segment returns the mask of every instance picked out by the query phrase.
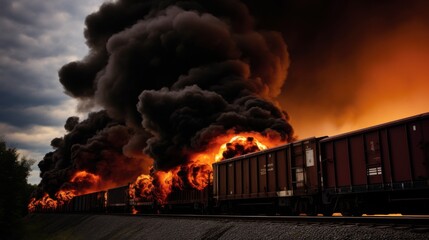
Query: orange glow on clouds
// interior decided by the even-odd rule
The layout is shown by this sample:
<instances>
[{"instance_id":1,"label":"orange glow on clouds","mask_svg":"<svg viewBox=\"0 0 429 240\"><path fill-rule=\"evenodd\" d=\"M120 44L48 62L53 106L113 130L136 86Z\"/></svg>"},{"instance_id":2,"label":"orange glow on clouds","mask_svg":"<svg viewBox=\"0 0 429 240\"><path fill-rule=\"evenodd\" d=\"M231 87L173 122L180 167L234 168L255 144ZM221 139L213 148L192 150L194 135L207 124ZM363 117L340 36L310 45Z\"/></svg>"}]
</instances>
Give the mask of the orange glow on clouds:
<instances>
[{"instance_id":1,"label":"orange glow on clouds","mask_svg":"<svg viewBox=\"0 0 429 240\"><path fill-rule=\"evenodd\" d=\"M410 20L394 29L381 31L377 34L357 36L354 42L345 46L353 48L339 47L336 51L349 52L349 56L332 56L324 62L320 62L320 66L316 69L303 74L303 78L315 79L313 86L305 85L292 89L285 88L285 96L283 101L290 116L292 125L300 138L315 136L332 135L362 128L418 114L429 111L429 64L429 29L418 21Z\"/></svg>"}]
</instances>

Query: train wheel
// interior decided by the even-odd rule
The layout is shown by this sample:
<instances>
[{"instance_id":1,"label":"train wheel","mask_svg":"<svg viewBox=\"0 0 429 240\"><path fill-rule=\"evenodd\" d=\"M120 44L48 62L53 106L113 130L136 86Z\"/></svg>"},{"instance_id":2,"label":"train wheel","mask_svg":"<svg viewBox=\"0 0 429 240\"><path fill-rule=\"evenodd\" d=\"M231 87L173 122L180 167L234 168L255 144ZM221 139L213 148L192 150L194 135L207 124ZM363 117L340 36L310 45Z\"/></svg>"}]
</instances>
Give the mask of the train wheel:
<instances>
[{"instance_id":1,"label":"train wheel","mask_svg":"<svg viewBox=\"0 0 429 240\"><path fill-rule=\"evenodd\" d=\"M331 207L329 206L325 206L323 210L321 211L323 215L324 216L331 217L333 214L334 213Z\"/></svg>"},{"instance_id":2,"label":"train wheel","mask_svg":"<svg viewBox=\"0 0 429 240\"><path fill-rule=\"evenodd\" d=\"M339 203L339 207L340 211L343 216L353 216L353 212L352 208L353 204L352 204L351 200L347 199L341 199Z\"/></svg>"}]
</instances>

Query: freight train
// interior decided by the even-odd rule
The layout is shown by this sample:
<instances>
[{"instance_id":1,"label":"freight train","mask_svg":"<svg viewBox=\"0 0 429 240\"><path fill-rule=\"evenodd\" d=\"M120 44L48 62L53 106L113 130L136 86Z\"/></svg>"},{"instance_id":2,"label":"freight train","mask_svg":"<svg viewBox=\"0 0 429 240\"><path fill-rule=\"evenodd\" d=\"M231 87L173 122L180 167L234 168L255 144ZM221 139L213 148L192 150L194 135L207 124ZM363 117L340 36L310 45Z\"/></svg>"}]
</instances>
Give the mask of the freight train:
<instances>
[{"instance_id":1,"label":"freight train","mask_svg":"<svg viewBox=\"0 0 429 240\"><path fill-rule=\"evenodd\" d=\"M161 206L153 201L140 202L129 198L129 185L103 191L74 197L71 201L50 211L61 212L125 212L138 211L144 213L164 212L179 213L234 214L277 214L292 215L303 214L312 215L319 214L330 215L335 212L339 212L347 216L380 213L429 214L429 113L415 116L331 137L313 137L273 148L213 163L213 175L207 187L201 190L187 189L173 191L169 196L166 203Z\"/></svg>"}]
</instances>

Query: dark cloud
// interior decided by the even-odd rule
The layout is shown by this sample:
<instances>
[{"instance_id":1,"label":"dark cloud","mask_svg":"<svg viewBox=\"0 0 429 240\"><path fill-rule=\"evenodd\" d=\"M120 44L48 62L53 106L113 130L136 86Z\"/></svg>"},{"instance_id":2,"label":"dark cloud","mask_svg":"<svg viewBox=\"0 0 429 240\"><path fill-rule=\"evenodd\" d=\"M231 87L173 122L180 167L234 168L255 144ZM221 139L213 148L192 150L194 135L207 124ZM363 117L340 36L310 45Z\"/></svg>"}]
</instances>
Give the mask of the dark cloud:
<instances>
[{"instance_id":1,"label":"dark cloud","mask_svg":"<svg viewBox=\"0 0 429 240\"><path fill-rule=\"evenodd\" d=\"M0 12L0 28L4 32L0 36L0 81L1 105L2 109L7 108L18 112L29 107L40 106L54 106L66 100L56 80L57 70L73 56L78 57L77 51L83 53L84 49L77 49L83 43L77 43L81 37L80 35L83 30L83 19L85 15L80 7L67 1L47 1L43 2L25 1L7 1L3 3ZM14 120L21 122L19 118L26 113L18 113L16 118L3 112L5 115L0 115L0 121L11 125L15 124ZM80 26L81 32L64 31L64 29L73 29ZM47 126L53 122L45 122Z\"/></svg>"},{"instance_id":2,"label":"dark cloud","mask_svg":"<svg viewBox=\"0 0 429 240\"><path fill-rule=\"evenodd\" d=\"M0 12L0 28L2 32L0 36L0 126L2 130L2 134L10 145L18 148L26 157L38 158L49 150L49 141L34 141L35 137L44 139L50 134L56 134L47 138L52 138L60 132L54 128L62 128L66 115L60 112L70 110L69 116L74 108L72 101L70 106L66 106L67 97L63 94L57 79L57 73L59 68L71 59L81 57L86 50L82 37L84 26L84 17L91 12L91 6L100 4L103 0L77 1L56 0L38 1L20 1L4 0ZM28 136L29 132L38 136ZM63 109L58 112L54 109ZM31 182L34 183L34 175Z\"/></svg>"},{"instance_id":3,"label":"dark cloud","mask_svg":"<svg viewBox=\"0 0 429 240\"><path fill-rule=\"evenodd\" d=\"M60 118L60 119L51 117L53 116L45 115L42 111L37 114L20 110L12 109L6 109L2 108L4 109L0 109L0 115L4 116L2 118L2 122L9 123L13 124L13 126L18 127L25 131L25 128L34 125L42 125L57 126L61 126L64 120Z\"/></svg>"}]
</instances>

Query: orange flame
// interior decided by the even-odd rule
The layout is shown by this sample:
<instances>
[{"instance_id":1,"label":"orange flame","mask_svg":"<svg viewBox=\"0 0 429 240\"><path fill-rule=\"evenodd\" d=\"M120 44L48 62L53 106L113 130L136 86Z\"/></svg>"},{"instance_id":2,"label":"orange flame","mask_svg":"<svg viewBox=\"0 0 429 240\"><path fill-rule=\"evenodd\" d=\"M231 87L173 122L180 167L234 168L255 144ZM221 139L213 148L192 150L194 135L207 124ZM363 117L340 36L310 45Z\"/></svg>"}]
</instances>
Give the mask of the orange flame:
<instances>
[{"instance_id":1,"label":"orange flame","mask_svg":"<svg viewBox=\"0 0 429 240\"><path fill-rule=\"evenodd\" d=\"M95 186L99 185L101 179L99 176L92 173L90 173L86 171L80 171L76 172L70 181L70 182L85 186Z\"/></svg>"},{"instance_id":2,"label":"orange flame","mask_svg":"<svg viewBox=\"0 0 429 240\"><path fill-rule=\"evenodd\" d=\"M246 132L238 134L231 132L213 139L208 148L201 152L191 154L188 162L169 171L156 171L152 169L150 175L144 174L140 175L129 187L129 196L136 201L155 201L161 205L165 204L168 195L175 189L182 189L185 187L189 187L201 190L205 188L212 180L212 164L221 160L253 152L262 150L282 144L284 141L276 134L269 134L263 135L259 133L251 132ZM59 190L55 195L55 200L45 194L43 198L38 200L32 199L28 206L29 211L34 212L37 208L48 209L55 208L71 200L74 196L88 193L100 190L108 186L107 181L95 174L85 171L77 171L70 180L71 185L64 189ZM137 213L136 209L133 209L133 213Z\"/></svg>"},{"instance_id":3,"label":"orange flame","mask_svg":"<svg viewBox=\"0 0 429 240\"><path fill-rule=\"evenodd\" d=\"M41 199L37 200L34 198L32 198L28 206L28 208L29 212L33 212L37 209L39 208L43 210L50 209L54 209L58 206L58 202L50 197L46 192L43 197Z\"/></svg>"},{"instance_id":4,"label":"orange flame","mask_svg":"<svg viewBox=\"0 0 429 240\"><path fill-rule=\"evenodd\" d=\"M153 182L153 178L149 175L143 174L138 177L134 183L130 184L129 190L129 194L131 198L136 199L140 199L142 198L146 200L150 200L152 199L152 195L151 194L153 191L154 187Z\"/></svg>"},{"instance_id":5,"label":"orange flame","mask_svg":"<svg viewBox=\"0 0 429 240\"><path fill-rule=\"evenodd\" d=\"M206 150L202 152L190 154L190 160L185 164L167 172L161 171L152 171L151 175L147 175L143 174L137 178L135 182L130 185L130 196L138 201L142 199L148 201L156 200L160 205L164 204L168 196L174 188L182 189L186 186L200 190L204 189L212 179L212 164L227 158L262 150L285 143L277 134L271 134L263 135L259 133L251 132L246 132L239 135L233 133L229 133L218 137L214 139ZM182 179L177 173L181 172Z\"/></svg>"},{"instance_id":6,"label":"orange flame","mask_svg":"<svg viewBox=\"0 0 429 240\"><path fill-rule=\"evenodd\" d=\"M58 201L58 202L60 205L65 203L69 201L74 197L76 196L76 194L74 190L59 190L55 195L55 196Z\"/></svg>"},{"instance_id":7,"label":"orange flame","mask_svg":"<svg viewBox=\"0 0 429 240\"><path fill-rule=\"evenodd\" d=\"M131 208L131 213L134 215L138 213L139 213L135 208L133 205Z\"/></svg>"},{"instance_id":8,"label":"orange flame","mask_svg":"<svg viewBox=\"0 0 429 240\"><path fill-rule=\"evenodd\" d=\"M194 161L195 162L190 162L187 166L187 179L191 187L200 190L204 189L209 183L209 181L211 181L212 168L211 164L207 164L204 160L202 162Z\"/></svg>"},{"instance_id":9,"label":"orange flame","mask_svg":"<svg viewBox=\"0 0 429 240\"><path fill-rule=\"evenodd\" d=\"M181 188L182 182L178 176L179 168L166 172L162 171L153 171L151 175L142 174L138 177L134 183L130 184L129 193L130 197L138 201L151 201L156 200L160 204L164 204L168 196L171 192L174 187Z\"/></svg>"},{"instance_id":10,"label":"orange flame","mask_svg":"<svg viewBox=\"0 0 429 240\"><path fill-rule=\"evenodd\" d=\"M62 206L64 204L68 202L77 195L80 195L100 190L101 178L97 175L84 171L77 171L69 181L75 185L67 186L67 189L60 189L55 195L55 199L51 198L48 193L45 193L43 197L37 200L33 197L28 205L28 211L33 212L39 208L44 210L49 209L54 209L58 206Z\"/></svg>"},{"instance_id":11,"label":"orange flame","mask_svg":"<svg viewBox=\"0 0 429 240\"><path fill-rule=\"evenodd\" d=\"M267 149L267 146L263 144L253 137L235 136L229 141L221 146L218 153L215 157L215 161L217 162L226 159L241 155L262 150Z\"/></svg>"}]
</instances>

